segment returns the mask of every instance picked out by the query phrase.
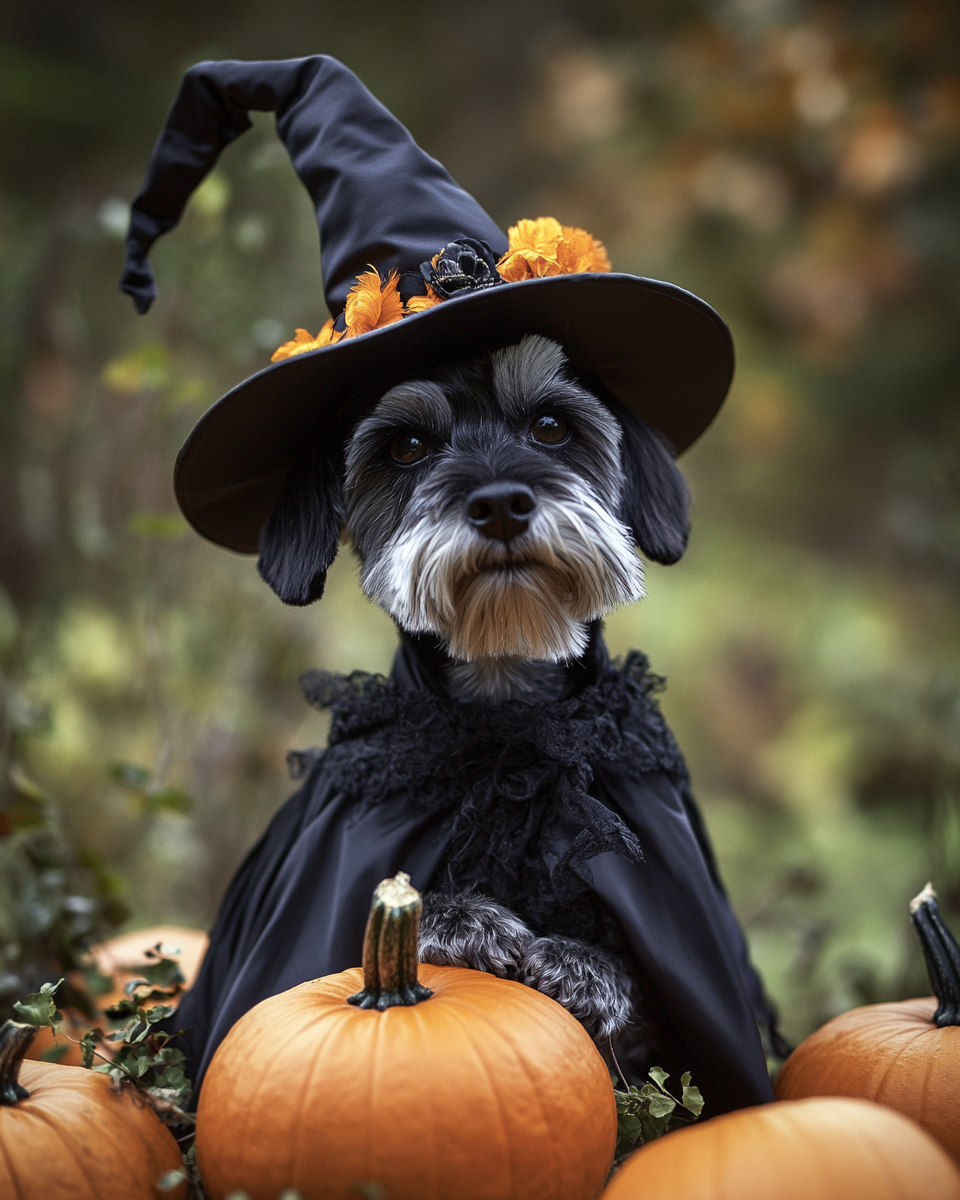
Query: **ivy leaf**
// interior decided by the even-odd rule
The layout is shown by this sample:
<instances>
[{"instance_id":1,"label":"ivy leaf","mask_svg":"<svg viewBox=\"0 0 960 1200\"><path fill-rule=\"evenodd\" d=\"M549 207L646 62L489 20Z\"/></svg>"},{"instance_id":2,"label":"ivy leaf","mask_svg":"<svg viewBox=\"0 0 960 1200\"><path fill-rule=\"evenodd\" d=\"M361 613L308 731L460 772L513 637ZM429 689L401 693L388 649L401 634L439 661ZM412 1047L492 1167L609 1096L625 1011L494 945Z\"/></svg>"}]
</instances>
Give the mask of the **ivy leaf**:
<instances>
[{"instance_id":1,"label":"ivy leaf","mask_svg":"<svg viewBox=\"0 0 960 1200\"><path fill-rule=\"evenodd\" d=\"M704 1105L704 1101L699 1089L693 1086L684 1085L680 1102L683 1107L692 1113L697 1117L701 1115Z\"/></svg>"},{"instance_id":2,"label":"ivy leaf","mask_svg":"<svg viewBox=\"0 0 960 1200\"><path fill-rule=\"evenodd\" d=\"M63 1019L62 1013L58 1011L53 996L63 981L62 977L57 983L44 983L38 992L27 996L24 1000L14 1002L13 1009L19 1019L25 1023L39 1028L48 1026L56 1033Z\"/></svg>"},{"instance_id":3,"label":"ivy leaf","mask_svg":"<svg viewBox=\"0 0 960 1200\"><path fill-rule=\"evenodd\" d=\"M648 1110L651 1116L657 1119L668 1117L672 1114L677 1105L677 1101L673 1097L660 1095L655 1095L648 1100Z\"/></svg>"},{"instance_id":4,"label":"ivy leaf","mask_svg":"<svg viewBox=\"0 0 960 1200\"><path fill-rule=\"evenodd\" d=\"M648 1072L649 1077L654 1081L658 1088L663 1089L665 1082L670 1078L669 1074L660 1067L654 1066Z\"/></svg>"},{"instance_id":5,"label":"ivy leaf","mask_svg":"<svg viewBox=\"0 0 960 1200\"><path fill-rule=\"evenodd\" d=\"M142 968L141 973L144 980L148 983L155 986L168 986L181 985L185 984L185 978L178 963L171 959L158 956L157 960ZM153 949L160 951L160 944Z\"/></svg>"},{"instance_id":6,"label":"ivy leaf","mask_svg":"<svg viewBox=\"0 0 960 1200\"><path fill-rule=\"evenodd\" d=\"M82 1066L87 1069L92 1069L96 1044L99 1039L100 1030L89 1029L83 1036L80 1041L80 1045L82 1056Z\"/></svg>"},{"instance_id":7,"label":"ivy leaf","mask_svg":"<svg viewBox=\"0 0 960 1200\"><path fill-rule=\"evenodd\" d=\"M67 1041L63 1043L50 1046L43 1051L40 1056L40 1061L50 1063L59 1064L68 1053L70 1049L70 1045Z\"/></svg>"}]
</instances>

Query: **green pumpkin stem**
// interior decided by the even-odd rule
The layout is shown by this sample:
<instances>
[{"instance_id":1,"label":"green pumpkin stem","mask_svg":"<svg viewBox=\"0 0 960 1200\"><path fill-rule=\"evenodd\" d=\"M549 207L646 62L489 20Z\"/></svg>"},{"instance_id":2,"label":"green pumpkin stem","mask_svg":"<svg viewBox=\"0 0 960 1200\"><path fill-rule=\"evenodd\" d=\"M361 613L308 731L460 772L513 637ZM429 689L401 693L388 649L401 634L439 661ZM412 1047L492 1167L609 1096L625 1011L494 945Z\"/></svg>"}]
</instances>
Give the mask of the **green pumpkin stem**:
<instances>
[{"instance_id":1,"label":"green pumpkin stem","mask_svg":"<svg viewBox=\"0 0 960 1200\"><path fill-rule=\"evenodd\" d=\"M928 883L920 894L910 902L910 913L919 938L932 988L939 1004L931 1020L939 1027L960 1025L960 946L941 916L933 887Z\"/></svg>"},{"instance_id":2,"label":"green pumpkin stem","mask_svg":"<svg viewBox=\"0 0 960 1200\"><path fill-rule=\"evenodd\" d=\"M434 993L418 982L418 935L422 902L419 894L410 884L408 875L402 872L393 878L382 881L375 890L364 939L363 956L364 988L348 998L348 1003L364 1008L386 1009L395 1006L411 1006L429 998Z\"/></svg>"},{"instance_id":3,"label":"green pumpkin stem","mask_svg":"<svg viewBox=\"0 0 960 1200\"><path fill-rule=\"evenodd\" d=\"M0 1027L0 1105L9 1106L15 1105L29 1096L29 1092L19 1084L18 1079L23 1060L37 1033L37 1028L31 1025L8 1020Z\"/></svg>"}]
</instances>

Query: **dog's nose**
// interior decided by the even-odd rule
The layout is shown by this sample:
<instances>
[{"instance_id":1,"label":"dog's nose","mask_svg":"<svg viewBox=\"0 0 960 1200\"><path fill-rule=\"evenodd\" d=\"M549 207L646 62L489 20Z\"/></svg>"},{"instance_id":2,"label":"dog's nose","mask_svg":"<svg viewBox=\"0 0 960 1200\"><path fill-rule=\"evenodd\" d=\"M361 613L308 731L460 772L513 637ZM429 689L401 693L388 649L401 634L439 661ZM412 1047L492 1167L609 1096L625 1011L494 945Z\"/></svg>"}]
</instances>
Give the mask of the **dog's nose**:
<instances>
[{"instance_id":1,"label":"dog's nose","mask_svg":"<svg viewBox=\"0 0 960 1200\"><path fill-rule=\"evenodd\" d=\"M465 514L470 523L484 536L507 543L527 530L530 517L537 505L535 495L526 485L514 482L498 482L477 489L467 497L465 504Z\"/></svg>"}]
</instances>

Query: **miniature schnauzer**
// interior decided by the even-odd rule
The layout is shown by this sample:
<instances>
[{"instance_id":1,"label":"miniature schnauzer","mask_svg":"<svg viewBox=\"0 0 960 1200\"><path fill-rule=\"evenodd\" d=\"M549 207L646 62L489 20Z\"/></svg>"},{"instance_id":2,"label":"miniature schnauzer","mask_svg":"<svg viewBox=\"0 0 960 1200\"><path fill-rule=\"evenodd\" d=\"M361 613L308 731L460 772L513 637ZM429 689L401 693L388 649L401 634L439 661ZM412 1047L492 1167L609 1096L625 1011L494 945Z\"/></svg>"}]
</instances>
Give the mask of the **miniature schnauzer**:
<instances>
[{"instance_id":1,"label":"miniature schnauzer","mask_svg":"<svg viewBox=\"0 0 960 1200\"><path fill-rule=\"evenodd\" d=\"M565 665L578 658L587 644L589 623L644 595L643 569L636 547L656 562L673 563L683 555L688 533L686 484L661 436L626 410L594 378L579 373L559 345L539 335L505 349L440 365L369 399L371 412L352 430L341 465L325 450L304 469L342 470L342 494L320 496L317 503L339 509L305 514L296 479L286 486L293 503L279 502L261 544L260 573L287 603L308 603L322 592L324 570L335 554L328 530L345 526L360 559L362 589L408 633L438 636L448 651L445 684L453 701L496 704L513 698L529 702L557 700L563 695ZM605 949L564 937L538 936L495 898L472 893L424 896L421 958L425 962L474 968L528 983L561 1003L599 1040L637 1025L637 986L625 964Z\"/></svg>"}]
</instances>

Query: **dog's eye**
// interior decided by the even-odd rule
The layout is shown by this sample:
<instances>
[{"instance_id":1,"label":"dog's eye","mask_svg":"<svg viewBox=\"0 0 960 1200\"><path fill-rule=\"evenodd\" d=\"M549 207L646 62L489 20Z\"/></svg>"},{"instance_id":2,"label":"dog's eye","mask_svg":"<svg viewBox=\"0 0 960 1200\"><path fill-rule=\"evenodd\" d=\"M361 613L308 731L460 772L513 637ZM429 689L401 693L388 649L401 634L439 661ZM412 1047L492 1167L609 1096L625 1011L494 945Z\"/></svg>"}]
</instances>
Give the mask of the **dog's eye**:
<instances>
[{"instance_id":1,"label":"dog's eye","mask_svg":"<svg viewBox=\"0 0 960 1200\"><path fill-rule=\"evenodd\" d=\"M566 440L569 432L566 422L553 414L545 414L535 420L531 428L531 434L534 440L542 444L555 445Z\"/></svg>"},{"instance_id":2,"label":"dog's eye","mask_svg":"<svg viewBox=\"0 0 960 1200\"><path fill-rule=\"evenodd\" d=\"M390 445L390 453L393 460L404 465L410 465L424 458L427 452L426 447L419 439L412 435L401 435L393 440Z\"/></svg>"}]
</instances>

